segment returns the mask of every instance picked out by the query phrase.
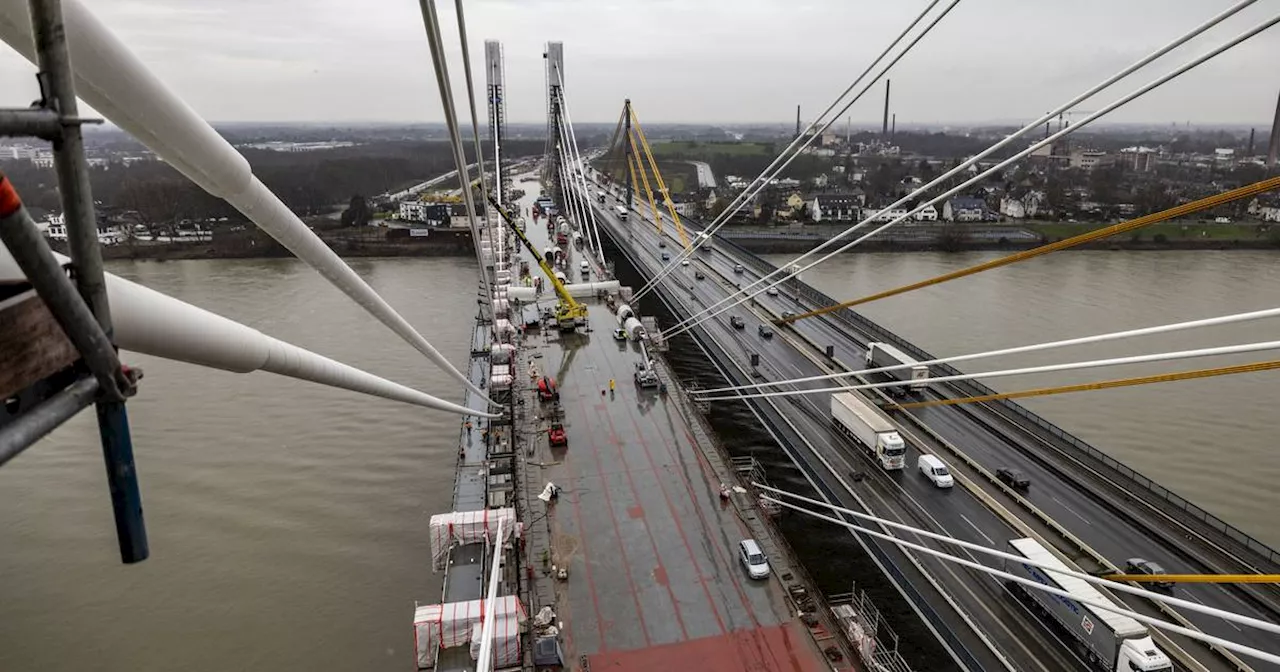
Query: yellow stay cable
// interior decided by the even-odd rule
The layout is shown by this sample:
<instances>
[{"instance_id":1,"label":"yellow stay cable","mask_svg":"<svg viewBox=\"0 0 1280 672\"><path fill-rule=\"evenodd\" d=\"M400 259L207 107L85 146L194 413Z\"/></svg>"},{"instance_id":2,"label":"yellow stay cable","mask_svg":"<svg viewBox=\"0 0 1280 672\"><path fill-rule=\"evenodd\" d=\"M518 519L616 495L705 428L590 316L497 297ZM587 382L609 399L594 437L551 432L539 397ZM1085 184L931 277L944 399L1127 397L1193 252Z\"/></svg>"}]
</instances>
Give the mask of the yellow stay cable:
<instances>
[{"instance_id":1,"label":"yellow stay cable","mask_svg":"<svg viewBox=\"0 0 1280 672\"><path fill-rule=\"evenodd\" d=\"M1171 574L1149 575L1114 574L1100 576L1099 578L1115 581L1154 582L1193 583L1230 583L1234 584L1247 583L1280 583L1280 574Z\"/></svg>"},{"instance_id":2,"label":"yellow stay cable","mask_svg":"<svg viewBox=\"0 0 1280 672\"><path fill-rule=\"evenodd\" d=\"M630 160L628 166L631 171L631 177L633 185L636 183L636 173L639 173L653 215L653 219L656 226L658 235L661 239L663 233L662 220L653 197L653 193L648 178L636 149L634 140L628 135L628 141L631 146Z\"/></svg>"},{"instance_id":3,"label":"yellow stay cable","mask_svg":"<svg viewBox=\"0 0 1280 672\"><path fill-rule=\"evenodd\" d=\"M1243 373L1261 372L1280 368L1280 359L1257 363L1187 371L1147 376L1028 390L951 399L942 399L900 404L890 407L898 409L911 409L936 406L983 402L1004 399L1011 399L1114 388L1191 379L1205 378Z\"/></svg>"},{"instance_id":4,"label":"yellow stay cable","mask_svg":"<svg viewBox=\"0 0 1280 672\"><path fill-rule=\"evenodd\" d=\"M1013 254L980 264L850 301L777 320L776 324L781 325L901 294L1014 263L1130 231L1153 224L1246 198L1280 187L1280 177L1273 177L1259 182L1114 225L1098 229L1084 234Z\"/></svg>"},{"instance_id":5,"label":"yellow stay cable","mask_svg":"<svg viewBox=\"0 0 1280 672\"><path fill-rule=\"evenodd\" d=\"M633 128L638 137L658 185L661 194L669 211L677 232L686 251L690 248L690 244L681 222L659 170L639 121L632 106L631 113Z\"/></svg>"}]
</instances>

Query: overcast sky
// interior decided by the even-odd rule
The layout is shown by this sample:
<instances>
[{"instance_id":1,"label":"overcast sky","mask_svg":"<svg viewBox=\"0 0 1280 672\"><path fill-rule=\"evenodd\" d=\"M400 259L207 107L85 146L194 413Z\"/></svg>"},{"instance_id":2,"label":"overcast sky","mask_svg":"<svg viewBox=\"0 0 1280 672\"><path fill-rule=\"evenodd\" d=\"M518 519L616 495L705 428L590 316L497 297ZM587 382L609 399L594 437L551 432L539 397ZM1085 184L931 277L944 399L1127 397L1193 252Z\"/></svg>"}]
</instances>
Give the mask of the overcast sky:
<instances>
[{"instance_id":1,"label":"overcast sky","mask_svg":"<svg viewBox=\"0 0 1280 672\"><path fill-rule=\"evenodd\" d=\"M540 123L545 109L541 52L548 39L564 42L568 101L574 121L615 122L624 97L631 97L641 119L656 122L790 122L801 103L806 121L827 105L926 4L926 0L467 0L465 7L478 86L483 86L483 41L491 38L505 43L509 120ZM439 121L443 119L417 1L401 0L90 0L86 4L199 113L214 121ZM1234 3L1223 0L965 0L892 71L893 107L900 124L1016 120L1034 117ZM1280 30L1278 26L1108 117L1116 121L1270 124L1280 86ZM1167 56L1125 88L1080 106L1091 110L1214 44L1280 12L1280 1L1262 0L1185 48ZM0 105L25 105L35 98L34 68L9 48L0 52ZM459 105L465 97L453 2L439 2ZM854 122L879 122L883 98L882 84L851 109Z\"/></svg>"}]
</instances>

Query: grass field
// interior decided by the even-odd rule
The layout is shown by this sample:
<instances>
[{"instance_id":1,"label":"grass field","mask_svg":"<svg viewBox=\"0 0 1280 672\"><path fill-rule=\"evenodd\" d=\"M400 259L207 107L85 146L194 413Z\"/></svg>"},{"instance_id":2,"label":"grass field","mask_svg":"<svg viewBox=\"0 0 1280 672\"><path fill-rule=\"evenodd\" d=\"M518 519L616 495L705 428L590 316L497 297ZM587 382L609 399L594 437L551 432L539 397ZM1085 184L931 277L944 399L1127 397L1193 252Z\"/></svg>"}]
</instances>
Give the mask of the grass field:
<instances>
[{"instance_id":1,"label":"grass field","mask_svg":"<svg viewBox=\"0 0 1280 672\"><path fill-rule=\"evenodd\" d=\"M680 161L659 161L658 166L666 186L671 193L683 193L687 187L696 190L698 186L696 168L690 164ZM651 187L656 190L658 186L657 182L647 164L644 169ZM637 191L637 198L643 200L643 184L638 173L635 187ZM625 174L615 174L613 178L619 181L625 180Z\"/></svg>"},{"instance_id":2,"label":"grass field","mask_svg":"<svg viewBox=\"0 0 1280 672\"><path fill-rule=\"evenodd\" d=\"M1256 224L1206 224L1193 221L1185 222L1176 221L1151 225L1123 235L1118 238L1130 239L1137 234L1140 240L1154 240L1158 234L1170 241L1187 240L1252 240L1267 239L1277 227L1266 228ZM1051 241L1073 237L1106 226L1101 224L1087 223L1044 222L1019 224L1028 229L1041 234Z\"/></svg>"},{"instance_id":3,"label":"grass field","mask_svg":"<svg viewBox=\"0 0 1280 672\"><path fill-rule=\"evenodd\" d=\"M699 142L679 141L677 142L668 142L652 143L651 147L655 157L670 156L683 156L697 159L703 157L715 155L734 155L739 156L762 155L774 155L774 146L770 143L724 142Z\"/></svg>"}]
</instances>

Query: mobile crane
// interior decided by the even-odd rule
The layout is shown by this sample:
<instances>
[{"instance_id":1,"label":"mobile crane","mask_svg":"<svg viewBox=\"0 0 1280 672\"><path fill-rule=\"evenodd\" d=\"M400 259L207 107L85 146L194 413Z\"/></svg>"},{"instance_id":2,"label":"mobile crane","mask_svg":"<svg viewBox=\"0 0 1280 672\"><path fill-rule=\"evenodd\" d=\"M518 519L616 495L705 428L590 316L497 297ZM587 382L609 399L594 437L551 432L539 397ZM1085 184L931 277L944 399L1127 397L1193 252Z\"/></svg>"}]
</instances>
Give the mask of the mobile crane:
<instances>
[{"instance_id":1,"label":"mobile crane","mask_svg":"<svg viewBox=\"0 0 1280 672\"><path fill-rule=\"evenodd\" d=\"M585 325L587 318L587 306L578 302L570 295L556 275L555 271L526 236L521 227L516 224L509 213L491 195L490 202L524 246L536 260L539 266L551 283L559 300L555 310L555 318L558 329L563 332L572 332L580 325Z\"/></svg>"}]
</instances>

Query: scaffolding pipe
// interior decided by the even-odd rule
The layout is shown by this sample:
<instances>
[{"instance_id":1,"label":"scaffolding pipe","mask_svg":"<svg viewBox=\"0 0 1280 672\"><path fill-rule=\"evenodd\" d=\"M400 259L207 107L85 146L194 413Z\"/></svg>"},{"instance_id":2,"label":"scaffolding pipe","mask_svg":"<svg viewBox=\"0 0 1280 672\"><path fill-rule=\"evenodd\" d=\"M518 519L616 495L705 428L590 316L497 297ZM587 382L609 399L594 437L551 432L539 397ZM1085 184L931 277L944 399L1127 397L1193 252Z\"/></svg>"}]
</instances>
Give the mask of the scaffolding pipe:
<instances>
[{"instance_id":1,"label":"scaffolding pipe","mask_svg":"<svg viewBox=\"0 0 1280 672\"><path fill-rule=\"evenodd\" d=\"M477 394L486 395L475 386L309 229L293 212L254 175L246 159L158 79L141 62L114 34L77 0L63 0L65 32L75 65L75 94L212 195L224 199L444 371ZM24 0L0 0L0 38L33 63L37 60L29 8Z\"/></svg>"},{"instance_id":2,"label":"scaffolding pipe","mask_svg":"<svg viewBox=\"0 0 1280 672\"><path fill-rule=\"evenodd\" d=\"M490 608L485 611L481 634L481 641L476 668L477 672L492 672L493 668L492 654L495 617L495 607L500 575L502 546L505 518L499 518L492 554L492 566L489 579L486 602Z\"/></svg>"}]
</instances>

